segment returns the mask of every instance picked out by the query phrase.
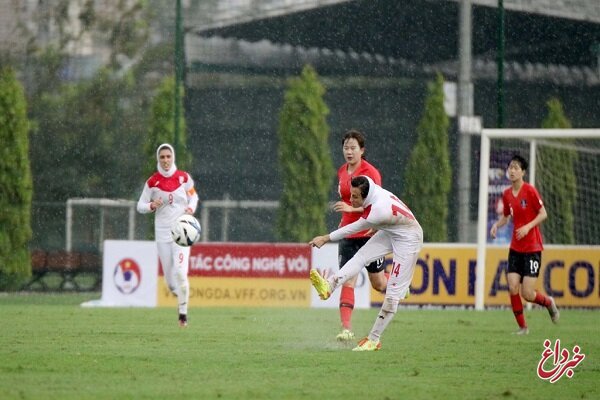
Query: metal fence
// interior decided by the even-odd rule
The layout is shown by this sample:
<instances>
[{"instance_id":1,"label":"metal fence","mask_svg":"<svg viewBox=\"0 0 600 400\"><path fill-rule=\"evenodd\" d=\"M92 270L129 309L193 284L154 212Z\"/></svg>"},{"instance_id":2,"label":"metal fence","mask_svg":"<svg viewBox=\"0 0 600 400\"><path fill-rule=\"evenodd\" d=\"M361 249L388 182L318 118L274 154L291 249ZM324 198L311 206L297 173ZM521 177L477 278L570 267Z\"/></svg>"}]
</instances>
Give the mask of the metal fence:
<instances>
[{"instance_id":1,"label":"metal fence","mask_svg":"<svg viewBox=\"0 0 600 400\"><path fill-rule=\"evenodd\" d=\"M103 241L108 239L123 240L150 240L154 239L153 226L153 214L138 214L135 210L135 202L130 200L100 199L91 199L70 199L66 202L34 202L32 209L32 222L33 234L30 249L81 251L90 251L101 253ZM262 200L233 200L226 196L222 199L201 201L199 211L196 215L201 221L203 242L219 241L226 242L276 242L275 228L276 216L279 202Z\"/></svg>"}]
</instances>

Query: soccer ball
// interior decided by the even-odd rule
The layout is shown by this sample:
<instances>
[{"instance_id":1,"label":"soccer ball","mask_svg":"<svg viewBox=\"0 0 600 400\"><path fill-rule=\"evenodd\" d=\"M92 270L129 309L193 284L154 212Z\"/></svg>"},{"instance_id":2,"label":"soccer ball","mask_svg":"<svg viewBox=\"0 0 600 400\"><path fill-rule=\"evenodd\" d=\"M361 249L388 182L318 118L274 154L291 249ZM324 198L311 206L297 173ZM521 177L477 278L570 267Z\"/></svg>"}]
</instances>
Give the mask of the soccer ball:
<instances>
[{"instance_id":1,"label":"soccer ball","mask_svg":"<svg viewBox=\"0 0 600 400\"><path fill-rule=\"evenodd\" d=\"M184 214L177 219L171 228L171 235L175 243L181 246L186 247L190 246L198 241L201 236L201 226L198 220L190 214Z\"/></svg>"}]
</instances>

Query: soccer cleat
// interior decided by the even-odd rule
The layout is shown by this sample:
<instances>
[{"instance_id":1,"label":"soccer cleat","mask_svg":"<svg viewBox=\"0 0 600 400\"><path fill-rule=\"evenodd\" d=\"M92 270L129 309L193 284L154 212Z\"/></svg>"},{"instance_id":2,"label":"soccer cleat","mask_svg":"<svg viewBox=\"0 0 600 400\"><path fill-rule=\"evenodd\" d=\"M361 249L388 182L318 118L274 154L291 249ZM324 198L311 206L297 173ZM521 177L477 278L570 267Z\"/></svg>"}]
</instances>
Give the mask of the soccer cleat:
<instances>
[{"instance_id":1,"label":"soccer cleat","mask_svg":"<svg viewBox=\"0 0 600 400\"><path fill-rule=\"evenodd\" d=\"M518 328L520 329L515 332L512 333L515 335L528 335L529 333L529 329L526 327L522 328Z\"/></svg>"},{"instance_id":2,"label":"soccer cleat","mask_svg":"<svg viewBox=\"0 0 600 400\"><path fill-rule=\"evenodd\" d=\"M329 298L331 294L331 288L327 280L322 277L316 269L310 269L310 279L313 286L316 290L319 296L323 301Z\"/></svg>"},{"instance_id":3,"label":"soccer cleat","mask_svg":"<svg viewBox=\"0 0 600 400\"><path fill-rule=\"evenodd\" d=\"M178 322L180 327L183 328L187 327L188 323L187 322L187 315L185 314L179 314L179 318Z\"/></svg>"},{"instance_id":4,"label":"soccer cleat","mask_svg":"<svg viewBox=\"0 0 600 400\"><path fill-rule=\"evenodd\" d=\"M359 341L358 345L354 348L353 347L352 351L376 351L380 350L382 344L378 341L372 341L366 337Z\"/></svg>"},{"instance_id":5,"label":"soccer cleat","mask_svg":"<svg viewBox=\"0 0 600 400\"><path fill-rule=\"evenodd\" d=\"M556 305L555 301L553 297L549 297L551 303L547 308L548 311L552 322L556 324L558 321L560 317L560 313Z\"/></svg>"},{"instance_id":6,"label":"soccer cleat","mask_svg":"<svg viewBox=\"0 0 600 400\"><path fill-rule=\"evenodd\" d=\"M339 341L349 341L353 339L354 339L355 336L353 332L347 329L343 329L342 332L337 335L336 338Z\"/></svg>"}]
</instances>

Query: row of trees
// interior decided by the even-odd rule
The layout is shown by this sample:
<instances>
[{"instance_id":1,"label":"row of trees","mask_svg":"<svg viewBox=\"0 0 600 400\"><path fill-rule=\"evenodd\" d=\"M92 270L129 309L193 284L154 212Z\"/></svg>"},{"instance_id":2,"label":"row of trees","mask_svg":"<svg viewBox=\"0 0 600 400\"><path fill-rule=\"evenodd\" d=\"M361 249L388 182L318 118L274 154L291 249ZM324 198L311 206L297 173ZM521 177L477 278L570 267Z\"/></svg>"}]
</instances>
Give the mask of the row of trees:
<instances>
[{"instance_id":1,"label":"row of trees","mask_svg":"<svg viewBox=\"0 0 600 400\"><path fill-rule=\"evenodd\" d=\"M334 170L328 143L329 129L326 119L329 110L323 99L325 90L312 67L306 66L299 77L290 80L280 115L279 135L279 162L282 173L283 187L276 229L278 239L282 241L306 242L327 230L325 220ZM406 167L406 189L403 197L418 216L424 230L426 240L442 242L448 239L448 206L452 175L448 145L449 120L444 110L443 77L439 75L429 84L428 93L422 118L417 128L418 138Z\"/></svg>"},{"instance_id":2,"label":"row of trees","mask_svg":"<svg viewBox=\"0 0 600 400\"><path fill-rule=\"evenodd\" d=\"M284 188L282 193L276 229L278 239L282 241L306 242L316 235L326 231L325 217L327 209L328 195L334 174L328 142L329 130L326 120L329 110L323 99L325 91L313 69L307 65L299 77L290 80L280 116L279 135L279 160ZM443 77L439 73L435 80L429 83L423 113L417 128L417 141L411 152L405 171L405 188L402 197L416 214L424 230L425 242L447 242L449 233L449 204L452 199L452 171L450 156L448 131L450 123L444 109ZM577 156L576 151L545 147L539 151L539 162L547 170L546 177L538 186L552 216L544 230L548 243L575 244L576 166ZM550 99L547 104L548 113L542 124L542 128L571 128L558 99ZM572 144L572 140L564 139L562 144Z\"/></svg>"},{"instance_id":3,"label":"row of trees","mask_svg":"<svg viewBox=\"0 0 600 400\"><path fill-rule=\"evenodd\" d=\"M60 94L42 96L38 101L41 108L36 120L27 115L27 102L24 89L12 68L6 67L0 69L0 140L3 144L3 155L0 160L0 283L0 289L16 287L30 275L29 251L28 247L32 234L31 226L32 200L64 202L69 197L96 196L101 193L117 197L129 197L142 178L130 171L139 171L142 164L147 177L156 167L155 149L161 143L174 141L173 117L174 99L174 80L171 75L164 79L150 105L151 113L148 126L130 126L127 132L120 131L123 127L120 118L126 120L124 108L118 105L118 94L123 92L123 81L113 81L107 71L100 72L93 80L72 85L65 85ZM178 162L186 166L191 156L184 152L178 156ZM42 221L37 221L36 229L43 232ZM95 94L92 100L87 95L90 91ZM185 134L180 138L185 144Z\"/></svg>"},{"instance_id":4,"label":"row of trees","mask_svg":"<svg viewBox=\"0 0 600 400\"><path fill-rule=\"evenodd\" d=\"M62 229L60 215L42 214L33 204L64 204L65 199L73 197L102 197L129 198L143 178L132 172L148 162L142 146L151 147L162 141L171 141L172 113L162 112L173 105L174 86L172 77L162 81L148 77L169 75L173 66L163 61L172 59L172 45L168 42L150 44L150 22L155 21L153 10L173 6L161 2L141 0L98 5L94 2L81 2L77 17L79 24L73 22L71 9L73 2L61 0L48 5L39 4L29 20L18 23L20 31L15 34L25 46L5 50L0 58L0 140L4 149L0 162L0 206L0 289L16 288L30 275L29 246L31 237ZM74 75L78 61L72 51L85 44L85 37L94 38L95 44L108 48L108 56L103 66L90 78L81 79ZM31 230L32 213L35 218L35 230ZM56 32L51 38L43 32ZM180 155L180 159L185 163L186 155ZM153 148L149 159L154 161Z\"/></svg>"},{"instance_id":5,"label":"row of trees","mask_svg":"<svg viewBox=\"0 0 600 400\"><path fill-rule=\"evenodd\" d=\"M164 79L153 89L140 82L140 70L135 68L125 73L107 67L99 71L92 79L74 83L53 84L28 99L12 68L2 68L0 84L0 138L5 145L5 155L0 162L3 212L0 219L0 288L15 287L30 274L28 246L31 236L30 221L32 200L64 202L68 197L104 196L130 198L133 189L155 169L155 149L161 142L174 142L173 116L175 83L171 75ZM326 121L329 110L323 99L325 90L313 68L306 66L298 78L291 78L280 113L279 136L279 161L284 183L276 228L278 240L304 242L326 230L325 217L334 171L328 144L329 128ZM443 79L440 74L429 86L422 118L417 128L418 138L406 168L405 193L401 194L419 217L424 229L427 241L446 242L448 235L448 209L452 173L449 159L448 138L449 122L443 107ZM550 113L544 127L566 127L560 103L554 100L548 104ZM37 61L51 66L59 61L51 49ZM186 169L192 157L184 151L177 155L178 166ZM178 140L185 145L185 122L183 116L180 124L183 134ZM146 165L143 178L130 172L140 170L139 165ZM554 156L549 152L540 154L551 161ZM568 243L569 237L560 238ZM564 201L569 201L568 192Z\"/></svg>"}]
</instances>

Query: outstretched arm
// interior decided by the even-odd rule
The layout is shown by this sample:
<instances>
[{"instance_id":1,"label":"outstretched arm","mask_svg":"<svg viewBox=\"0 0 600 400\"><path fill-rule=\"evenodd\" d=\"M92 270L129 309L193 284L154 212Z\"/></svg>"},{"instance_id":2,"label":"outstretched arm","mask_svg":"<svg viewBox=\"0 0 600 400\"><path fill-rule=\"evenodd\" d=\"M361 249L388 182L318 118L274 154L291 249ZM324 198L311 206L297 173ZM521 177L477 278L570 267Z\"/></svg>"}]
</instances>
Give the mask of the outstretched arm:
<instances>
[{"instance_id":1,"label":"outstretched arm","mask_svg":"<svg viewBox=\"0 0 600 400\"><path fill-rule=\"evenodd\" d=\"M338 241L345 237L374 227L373 225L368 222L365 218L361 217L356 221L350 224L340 228L330 233L329 236L331 241Z\"/></svg>"},{"instance_id":2,"label":"outstretched arm","mask_svg":"<svg viewBox=\"0 0 600 400\"><path fill-rule=\"evenodd\" d=\"M329 234L315 237L308 243L312 246L319 248L329 241L338 241L345 237L349 235L374 227L363 218L359 219L351 224L345 226L334 231Z\"/></svg>"},{"instance_id":3,"label":"outstretched arm","mask_svg":"<svg viewBox=\"0 0 600 400\"><path fill-rule=\"evenodd\" d=\"M328 235L318 236L312 239L308 244L314 247L320 248L325 244L330 241L330 236L327 234Z\"/></svg>"}]
</instances>

